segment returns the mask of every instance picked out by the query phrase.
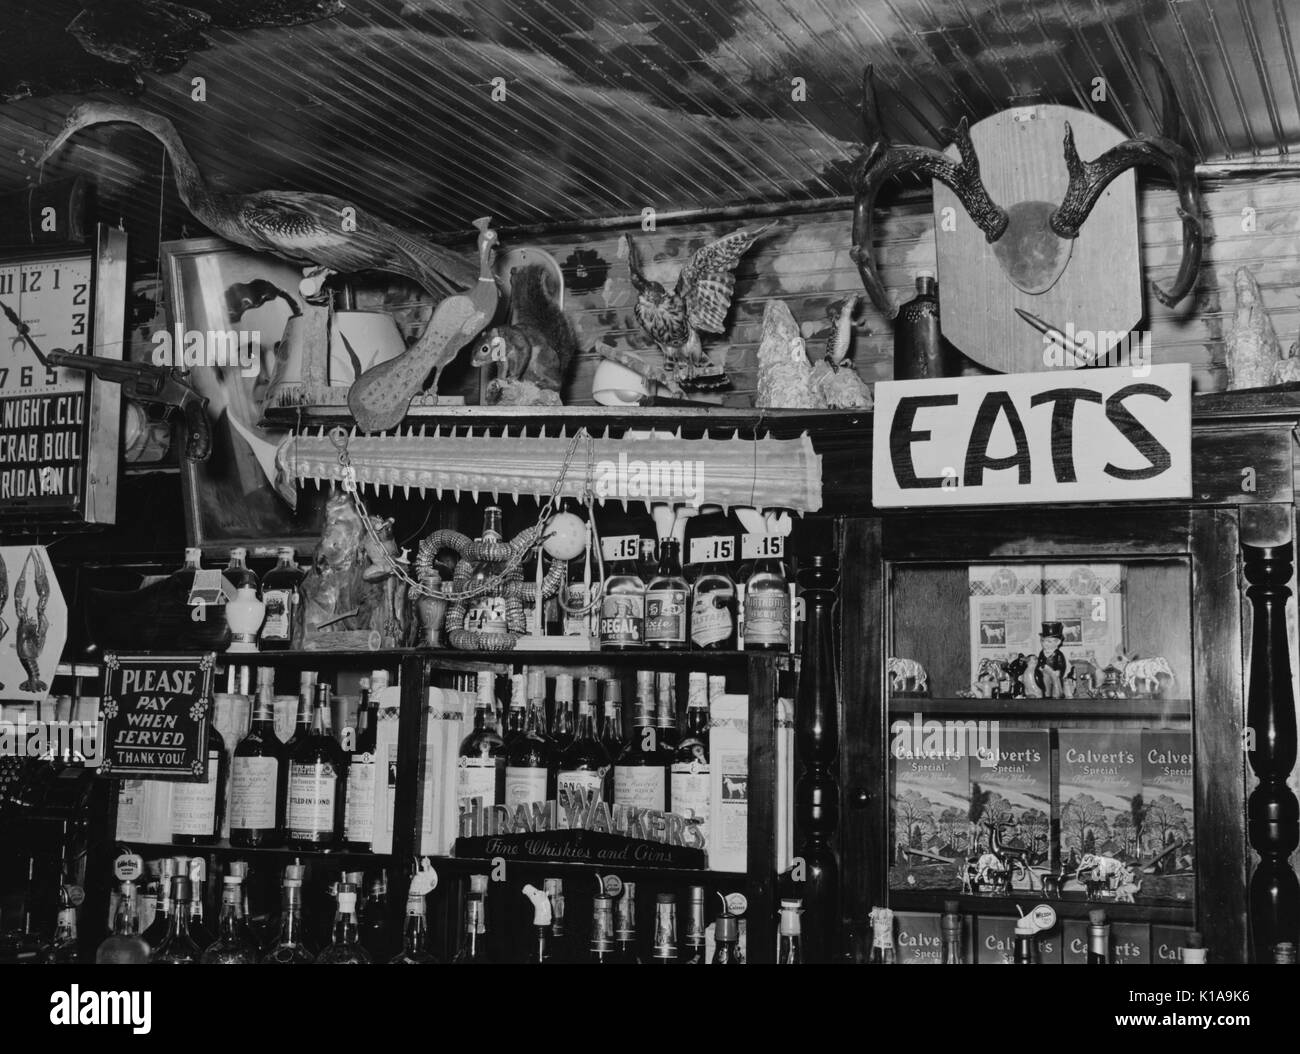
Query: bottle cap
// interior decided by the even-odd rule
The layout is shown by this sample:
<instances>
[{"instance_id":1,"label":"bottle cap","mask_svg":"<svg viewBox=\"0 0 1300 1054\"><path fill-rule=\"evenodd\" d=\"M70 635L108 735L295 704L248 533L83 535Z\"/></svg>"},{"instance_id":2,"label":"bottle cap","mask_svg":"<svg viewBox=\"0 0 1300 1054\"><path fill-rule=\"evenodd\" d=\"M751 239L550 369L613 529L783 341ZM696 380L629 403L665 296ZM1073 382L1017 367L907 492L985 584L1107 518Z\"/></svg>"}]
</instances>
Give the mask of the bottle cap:
<instances>
[{"instance_id":1,"label":"bottle cap","mask_svg":"<svg viewBox=\"0 0 1300 1054\"><path fill-rule=\"evenodd\" d=\"M470 888L472 893L477 894L481 896L487 892L488 884L488 876L480 874L470 875Z\"/></svg>"},{"instance_id":2,"label":"bottle cap","mask_svg":"<svg viewBox=\"0 0 1300 1054\"><path fill-rule=\"evenodd\" d=\"M511 677L511 706L521 708L524 706L526 691L526 680L524 674L513 674Z\"/></svg>"},{"instance_id":3,"label":"bottle cap","mask_svg":"<svg viewBox=\"0 0 1300 1054\"><path fill-rule=\"evenodd\" d=\"M228 873L223 881L233 879L237 882L241 882L247 879L249 871L249 864L245 861L240 860L230 861L228 868Z\"/></svg>"},{"instance_id":4,"label":"bottle cap","mask_svg":"<svg viewBox=\"0 0 1300 1054\"><path fill-rule=\"evenodd\" d=\"M296 881L300 883L304 881L306 874L306 865L296 864L287 865L284 869L284 876L285 880L289 880Z\"/></svg>"},{"instance_id":5,"label":"bottle cap","mask_svg":"<svg viewBox=\"0 0 1300 1054\"><path fill-rule=\"evenodd\" d=\"M703 886L690 886L688 892L688 898L691 903L703 903L705 896L705 891Z\"/></svg>"},{"instance_id":6,"label":"bottle cap","mask_svg":"<svg viewBox=\"0 0 1300 1054\"><path fill-rule=\"evenodd\" d=\"M712 700L718 696L726 693L726 675L710 675L708 681L709 698Z\"/></svg>"},{"instance_id":7,"label":"bottle cap","mask_svg":"<svg viewBox=\"0 0 1300 1054\"><path fill-rule=\"evenodd\" d=\"M162 858L156 862L159 877L163 879L168 879L177 873L177 862L175 858Z\"/></svg>"},{"instance_id":8,"label":"bottle cap","mask_svg":"<svg viewBox=\"0 0 1300 1054\"><path fill-rule=\"evenodd\" d=\"M358 871L344 872L343 884L351 885L357 889L364 887L365 878L364 872Z\"/></svg>"},{"instance_id":9,"label":"bottle cap","mask_svg":"<svg viewBox=\"0 0 1300 1054\"><path fill-rule=\"evenodd\" d=\"M477 686L479 706L495 707L494 690L495 675L489 672L479 672Z\"/></svg>"},{"instance_id":10,"label":"bottle cap","mask_svg":"<svg viewBox=\"0 0 1300 1054\"><path fill-rule=\"evenodd\" d=\"M300 674L300 692L310 689L315 684L318 674L314 671L302 671Z\"/></svg>"},{"instance_id":11,"label":"bottle cap","mask_svg":"<svg viewBox=\"0 0 1300 1054\"><path fill-rule=\"evenodd\" d=\"M173 901L186 901L190 900L192 892L192 886L189 878L179 874L172 877L171 881L172 897Z\"/></svg>"},{"instance_id":12,"label":"bottle cap","mask_svg":"<svg viewBox=\"0 0 1300 1054\"><path fill-rule=\"evenodd\" d=\"M555 700L560 701L573 702L574 696L574 679L572 675L566 674L560 674L556 675Z\"/></svg>"},{"instance_id":13,"label":"bottle cap","mask_svg":"<svg viewBox=\"0 0 1300 1054\"><path fill-rule=\"evenodd\" d=\"M543 889L548 896L558 896L563 894L562 878L548 878L544 880Z\"/></svg>"},{"instance_id":14,"label":"bottle cap","mask_svg":"<svg viewBox=\"0 0 1300 1054\"><path fill-rule=\"evenodd\" d=\"M291 562L295 559L295 551L293 547L285 546L277 547L277 557L283 560L287 560Z\"/></svg>"},{"instance_id":15,"label":"bottle cap","mask_svg":"<svg viewBox=\"0 0 1300 1054\"><path fill-rule=\"evenodd\" d=\"M223 889L238 889L242 883L242 878L234 875L223 876Z\"/></svg>"},{"instance_id":16,"label":"bottle cap","mask_svg":"<svg viewBox=\"0 0 1300 1054\"><path fill-rule=\"evenodd\" d=\"M357 895L355 889L347 883L341 883L338 888L337 893L337 907L339 912L351 912L355 911Z\"/></svg>"},{"instance_id":17,"label":"bottle cap","mask_svg":"<svg viewBox=\"0 0 1300 1054\"><path fill-rule=\"evenodd\" d=\"M916 278L921 279L925 278L934 279L936 276L934 269L918 269L916 272Z\"/></svg>"},{"instance_id":18,"label":"bottle cap","mask_svg":"<svg viewBox=\"0 0 1300 1054\"><path fill-rule=\"evenodd\" d=\"M1016 920L1015 930L1014 931L1016 936L1036 936L1039 930L1031 916L1022 916Z\"/></svg>"},{"instance_id":19,"label":"bottle cap","mask_svg":"<svg viewBox=\"0 0 1300 1054\"><path fill-rule=\"evenodd\" d=\"M653 694L655 682L655 673L651 670L637 670L637 691L639 696Z\"/></svg>"},{"instance_id":20,"label":"bottle cap","mask_svg":"<svg viewBox=\"0 0 1300 1054\"><path fill-rule=\"evenodd\" d=\"M591 677L583 677L577 681L577 695L579 703L594 703L597 698L596 679Z\"/></svg>"},{"instance_id":21,"label":"bottle cap","mask_svg":"<svg viewBox=\"0 0 1300 1054\"><path fill-rule=\"evenodd\" d=\"M192 883L202 883L206 877L206 861L200 857L190 857L187 862L189 877Z\"/></svg>"},{"instance_id":22,"label":"bottle cap","mask_svg":"<svg viewBox=\"0 0 1300 1054\"><path fill-rule=\"evenodd\" d=\"M675 675L670 671L660 671L657 675L657 684L660 697L671 697L675 692Z\"/></svg>"},{"instance_id":23,"label":"bottle cap","mask_svg":"<svg viewBox=\"0 0 1300 1054\"><path fill-rule=\"evenodd\" d=\"M703 672L690 672L688 680L688 708L704 708L708 706L708 674Z\"/></svg>"},{"instance_id":24,"label":"bottle cap","mask_svg":"<svg viewBox=\"0 0 1300 1054\"><path fill-rule=\"evenodd\" d=\"M607 703L621 703L622 699L622 684L620 680L616 678L609 678L604 681L604 701Z\"/></svg>"},{"instance_id":25,"label":"bottle cap","mask_svg":"<svg viewBox=\"0 0 1300 1054\"><path fill-rule=\"evenodd\" d=\"M1090 926L1096 927L1105 926L1107 923L1106 913L1104 909L1093 909L1089 911L1089 920Z\"/></svg>"},{"instance_id":26,"label":"bottle cap","mask_svg":"<svg viewBox=\"0 0 1300 1054\"><path fill-rule=\"evenodd\" d=\"M247 554L247 549L240 547L235 547L230 550L230 559L233 561L245 561Z\"/></svg>"},{"instance_id":27,"label":"bottle cap","mask_svg":"<svg viewBox=\"0 0 1300 1054\"><path fill-rule=\"evenodd\" d=\"M533 904L534 911L533 926L549 926L552 921L552 910L550 900L546 893L527 883L523 888L522 892Z\"/></svg>"},{"instance_id":28,"label":"bottle cap","mask_svg":"<svg viewBox=\"0 0 1300 1054\"><path fill-rule=\"evenodd\" d=\"M544 697L545 691L545 676L543 671L534 669L529 671L527 678L527 688L526 697L532 699Z\"/></svg>"},{"instance_id":29,"label":"bottle cap","mask_svg":"<svg viewBox=\"0 0 1300 1054\"><path fill-rule=\"evenodd\" d=\"M659 893L656 898L656 903L659 905L676 904L676 898L675 894L669 893Z\"/></svg>"},{"instance_id":30,"label":"bottle cap","mask_svg":"<svg viewBox=\"0 0 1300 1054\"><path fill-rule=\"evenodd\" d=\"M185 550L185 561L188 563L200 563L202 558L202 552L201 548L195 547L187 547Z\"/></svg>"},{"instance_id":31,"label":"bottle cap","mask_svg":"<svg viewBox=\"0 0 1300 1054\"><path fill-rule=\"evenodd\" d=\"M406 904L406 915L411 916L422 916L427 914L427 910L425 898L423 894L416 892L409 892Z\"/></svg>"},{"instance_id":32,"label":"bottle cap","mask_svg":"<svg viewBox=\"0 0 1300 1054\"><path fill-rule=\"evenodd\" d=\"M738 940L739 930L738 920L731 916L721 916L716 919L715 926L715 937L717 942L734 942Z\"/></svg>"}]
</instances>

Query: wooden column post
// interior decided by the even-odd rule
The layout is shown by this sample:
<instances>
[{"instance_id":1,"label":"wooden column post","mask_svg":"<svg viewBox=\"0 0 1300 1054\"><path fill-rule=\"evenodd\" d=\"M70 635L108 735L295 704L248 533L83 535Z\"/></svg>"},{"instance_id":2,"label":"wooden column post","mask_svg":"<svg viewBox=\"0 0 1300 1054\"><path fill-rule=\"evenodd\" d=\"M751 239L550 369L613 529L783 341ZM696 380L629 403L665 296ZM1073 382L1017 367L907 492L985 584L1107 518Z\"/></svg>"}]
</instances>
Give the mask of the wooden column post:
<instances>
[{"instance_id":1,"label":"wooden column post","mask_svg":"<svg viewBox=\"0 0 1300 1054\"><path fill-rule=\"evenodd\" d=\"M1250 766L1260 781L1248 800L1248 837L1260 859L1250 882L1249 903L1252 958L1257 962L1271 962L1274 945L1281 941L1296 942L1300 933L1300 885L1288 859L1300 842L1300 804L1286 782L1297 758L1297 730L1285 615L1293 560L1293 545L1288 543L1267 547L1243 545L1244 567L1253 613L1253 621L1247 713L1247 753Z\"/></svg>"},{"instance_id":2,"label":"wooden column post","mask_svg":"<svg viewBox=\"0 0 1300 1054\"><path fill-rule=\"evenodd\" d=\"M815 556L798 575L805 606L805 620L795 712L796 754L803 770L795 788L796 854L794 875L796 891L804 903L803 925L805 959L809 962L832 962L838 956L842 926L839 905L839 866L832 844L839 819L839 789L836 772L839 746L840 704L832 616L837 573L832 556Z\"/></svg>"}]
</instances>

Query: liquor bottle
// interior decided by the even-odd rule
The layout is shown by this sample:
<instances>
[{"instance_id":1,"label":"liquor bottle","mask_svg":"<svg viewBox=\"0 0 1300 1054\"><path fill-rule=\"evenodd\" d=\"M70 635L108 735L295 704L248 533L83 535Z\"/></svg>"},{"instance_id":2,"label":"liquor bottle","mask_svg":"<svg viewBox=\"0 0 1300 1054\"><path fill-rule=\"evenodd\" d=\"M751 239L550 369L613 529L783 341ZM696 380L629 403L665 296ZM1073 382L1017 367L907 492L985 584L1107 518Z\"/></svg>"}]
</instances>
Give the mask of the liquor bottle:
<instances>
[{"instance_id":1,"label":"liquor bottle","mask_svg":"<svg viewBox=\"0 0 1300 1054\"><path fill-rule=\"evenodd\" d=\"M261 962L275 964L306 964L314 962L315 956L307 938L307 929L304 923L303 910L303 895L301 879L286 878L282 884L280 916L276 938L262 956Z\"/></svg>"},{"instance_id":2,"label":"liquor bottle","mask_svg":"<svg viewBox=\"0 0 1300 1054\"><path fill-rule=\"evenodd\" d=\"M789 584L780 560L774 557L766 557L756 561L753 570L745 584L743 612L743 642L745 650L766 650L787 651L791 649L790 602Z\"/></svg>"},{"instance_id":3,"label":"liquor bottle","mask_svg":"<svg viewBox=\"0 0 1300 1054\"><path fill-rule=\"evenodd\" d=\"M1030 916L1022 916L1017 919L1013 937L1014 941L1013 952L1013 964L1037 964L1037 935L1039 931Z\"/></svg>"},{"instance_id":4,"label":"liquor bottle","mask_svg":"<svg viewBox=\"0 0 1300 1054\"><path fill-rule=\"evenodd\" d=\"M595 895L593 901L589 961L598 964L610 964L616 962L616 952L614 940L614 900L602 892Z\"/></svg>"},{"instance_id":5,"label":"liquor bottle","mask_svg":"<svg viewBox=\"0 0 1300 1054\"><path fill-rule=\"evenodd\" d=\"M173 876L171 897L173 908L169 923L168 933L152 952L150 961L154 963L175 964L197 964L203 952L190 934L191 902L191 885L188 877L179 874Z\"/></svg>"},{"instance_id":6,"label":"liquor bottle","mask_svg":"<svg viewBox=\"0 0 1300 1054\"><path fill-rule=\"evenodd\" d=\"M676 896L670 893L661 893L656 898L655 918L653 938L652 964L674 964L677 960Z\"/></svg>"},{"instance_id":7,"label":"liquor bottle","mask_svg":"<svg viewBox=\"0 0 1300 1054\"><path fill-rule=\"evenodd\" d=\"M286 764L284 748L274 731L274 687L270 679L261 679L249 732L236 746L231 769L230 826L230 845L242 848L273 847L280 845L285 817L285 803L281 793L281 770Z\"/></svg>"},{"instance_id":8,"label":"liquor bottle","mask_svg":"<svg viewBox=\"0 0 1300 1054\"><path fill-rule=\"evenodd\" d=\"M227 866L228 875L238 881L241 898L241 912L238 922L239 929L256 951L260 944L262 936L261 931L266 919L255 919L250 906L249 879L250 868L248 862L241 860L231 860Z\"/></svg>"},{"instance_id":9,"label":"liquor bottle","mask_svg":"<svg viewBox=\"0 0 1300 1054\"><path fill-rule=\"evenodd\" d=\"M962 920L959 911L959 902L954 900L944 901L944 911L940 920L942 943L942 964L963 964L962 943Z\"/></svg>"},{"instance_id":10,"label":"liquor bottle","mask_svg":"<svg viewBox=\"0 0 1300 1054\"><path fill-rule=\"evenodd\" d=\"M677 717L676 676L671 672L661 671L656 674L657 695L656 726L660 748L671 754L675 752L680 739Z\"/></svg>"},{"instance_id":11,"label":"liquor bottle","mask_svg":"<svg viewBox=\"0 0 1300 1054\"><path fill-rule=\"evenodd\" d=\"M571 674L558 674L555 679L555 694L550 736L554 749L557 754L567 748L573 741L575 733L574 708L574 680Z\"/></svg>"},{"instance_id":12,"label":"liquor bottle","mask_svg":"<svg viewBox=\"0 0 1300 1054\"><path fill-rule=\"evenodd\" d=\"M1110 926L1104 909L1092 909L1089 913L1087 964L1110 964Z\"/></svg>"},{"instance_id":13,"label":"liquor bottle","mask_svg":"<svg viewBox=\"0 0 1300 1054\"><path fill-rule=\"evenodd\" d=\"M241 547L231 548L228 565L221 573L236 591L242 588L251 587L256 591L259 586L259 578L246 564L247 550Z\"/></svg>"},{"instance_id":14,"label":"liquor bottle","mask_svg":"<svg viewBox=\"0 0 1300 1054\"><path fill-rule=\"evenodd\" d=\"M710 716L707 673L693 672L689 674L688 705L684 734L676 749L670 776L669 798L673 813L697 820L696 829L701 839L699 845L707 850L709 844L711 787L710 778L709 737Z\"/></svg>"},{"instance_id":15,"label":"liquor bottle","mask_svg":"<svg viewBox=\"0 0 1300 1054\"><path fill-rule=\"evenodd\" d=\"M701 514L691 518L686 527L686 564L684 574L691 587L690 644L692 648L723 650L736 648L737 592L732 570L738 557L738 525L717 506L701 508Z\"/></svg>"},{"instance_id":16,"label":"liquor bottle","mask_svg":"<svg viewBox=\"0 0 1300 1054\"><path fill-rule=\"evenodd\" d=\"M637 698L630 739L614 765L614 801L623 806L664 811L666 807L667 781L667 767L672 756L661 748L655 723L654 676L653 671L637 671Z\"/></svg>"},{"instance_id":17,"label":"liquor bottle","mask_svg":"<svg viewBox=\"0 0 1300 1054\"><path fill-rule=\"evenodd\" d=\"M225 612L231 635L230 643L227 650L231 652L256 652L259 635L266 608L259 597L259 581L257 576L246 564L246 549L236 548L231 550L229 563L222 573L235 591L235 599L227 602Z\"/></svg>"},{"instance_id":18,"label":"liquor bottle","mask_svg":"<svg viewBox=\"0 0 1300 1054\"><path fill-rule=\"evenodd\" d=\"M562 964L573 961L565 922L566 906L562 878L546 878L543 882L543 890L550 904L550 922L548 942L549 961Z\"/></svg>"},{"instance_id":19,"label":"liquor bottle","mask_svg":"<svg viewBox=\"0 0 1300 1054\"><path fill-rule=\"evenodd\" d=\"M1203 945L1203 937L1199 931L1189 931L1185 939L1186 943L1179 951L1179 963L1184 964L1207 964L1207 950ZM1292 945L1292 953L1294 956L1294 945ZM1275 947L1275 963L1277 962Z\"/></svg>"},{"instance_id":20,"label":"liquor bottle","mask_svg":"<svg viewBox=\"0 0 1300 1054\"><path fill-rule=\"evenodd\" d=\"M640 536L630 534L601 538L602 554L608 568L601 606L598 627L600 647L604 650L626 650L644 647L645 613L645 584L638 567Z\"/></svg>"},{"instance_id":21,"label":"liquor bottle","mask_svg":"<svg viewBox=\"0 0 1300 1054\"><path fill-rule=\"evenodd\" d=\"M915 283L917 294L913 299L901 305L895 323L894 350L894 380L925 379L958 376L961 371L960 353L941 335L940 308L934 271L922 269L916 273Z\"/></svg>"},{"instance_id":22,"label":"liquor bottle","mask_svg":"<svg viewBox=\"0 0 1300 1054\"><path fill-rule=\"evenodd\" d=\"M256 948L241 923L243 906L242 882L235 876L228 875L223 878L222 904L218 924L218 937L201 955L200 962L204 964L251 964L256 962Z\"/></svg>"},{"instance_id":23,"label":"liquor bottle","mask_svg":"<svg viewBox=\"0 0 1300 1054\"><path fill-rule=\"evenodd\" d=\"M477 632L487 635L504 637L508 631L505 599L498 589L477 596L470 600L464 623L464 630ZM482 543L502 543L502 510L495 506L487 506L484 511L484 526L478 541ZM489 576L482 570L476 570L472 584L478 585Z\"/></svg>"},{"instance_id":24,"label":"liquor bottle","mask_svg":"<svg viewBox=\"0 0 1300 1054\"><path fill-rule=\"evenodd\" d=\"M359 702L358 726L348 764L343 826L345 843L350 850L357 852L369 852L373 849L376 794L382 770L385 783L387 778L387 767L379 765L377 754L378 718L378 703L371 693L369 679L363 679Z\"/></svg>"},{"instance_id":25,"label":"liquor bottle","mask_svg":"<svg viewBox=\"0 0 1300 1054\"><path fill-rule=\"evenodd\" d=\"M682 961L687 964L706 964L705 913L705 889L701 886L690 886L688 893L688 906L683 935Z\"/></svg>"},{"instance_id":26,"label":"liquor bottle","mask_svg":"<svg viewBox=\"0 0 1300 1054\"><path fill-rule=\"evenodd\" d=\"M546 893L527 883L523 888L522 893L532 904L534 913L530 938L525 962L531 964L546 964L552 962L549 945L552 919L550 901Z\"/></svg>"},{"instance_id":27,"label":"liquor bottle","mask_svg":"<svg viewBox=\"0 0 1300 1054\"><path fill-rule=\"evenodd\" d=\"M493 691L494 674L481 671L478 675L478 691L473 730L462 742L459 749L457 784L458 805L461 810L468 808L473 799L479 799L480 805L486 807L504 803L505 767L506 763L505 744L495 728L496 703Z\"/></svg>"},{"instance_id":28,"label":"liquor bottle","mask_svg":"<svg viewBox=\"0 0 1300 1054\"><path fill-rule=\"evenodd\" d=\"M529 673L529 688L524 731L512 741L506 752L505 797L504 803L513 813L518 805L546 801L553 797L553 782L550 777L554 770L554 753L551 742L545 735L544 696L538 689L545 682L539 671Z\"/></svg>"},{"instance_id":29,"label":"liquor bottle","mask_svg":"<svg viewBox=\"0 0 1300 1054\"><path fill-rule=\"evenodd\" d=\"M488 954L483 910L484 904L482 893L472 891L466 895L464 922L462 930L462 942L453 960L457 964L485 964L491 962L491 956Z\"/></svg>"},{"instance_id":30,"label":"liquor bottle","mask_svg":"<svg viewBox=\"0 0 1300 1054\"><path fill-rule=\"evenodd\" d=\"M335 915L332 940L317 957L317 964L368 964L373 960L359 941L359 929L356 910L357 887L351 883L339 882L336 894L337 907Z\"/></svg>"},{"instance_id":31,"label":"liquor bottle","mask_svg":"<svg viewBox=\"0 0 1300 1054\"><path fill-rule=\"evenodd\" d=\"M502 740L502 755L506 752L515 738L523 732L526 710L526 681L523 674L515 674L511 676L511 693L506 724L501 734Z\"/></svg>"},{"instance_id":32,"label":"liquor bottle","mask_svg":"<svg viewBox=\"0 0 1300 1054\"><path fill-rule=\"evenodd\" d=\"M780 906L780 918L778 936L777 964L799 964L803 962L802 939L800 916L802 910L802 901L798 899L782 899Z\"/></svg>"},{"instance_id":33,"label":"liquor bottle","mask_svg":"<svg viewBox=\"0 0 1300 1054\"><path fill-rule=\"evenodd\" d=\"M341 748L329 731L330 691L328 684L318 684L311 733L299 742L290 758L286 817L287 841L291 848L308 850L331 849L338 844L346 786L346 761Z\"/></svg>"},{"instance_id":34,"label":"liquor bottle","mask_svg":"<svg viewBox=\"0 0 1300 1054\"><path fill-rule=\"evenodd\" d=\"M633 882L624 882L621 896L615 906L614 938L616 945L616 962L623 964L641 964L637 943L635 890L637 885Z\"/></svg>"},{"instance_id":35,"label":"liquor bottle","mask_svg":"<svg viewBox=\"0 0 1300 1054\"><path fill-rule=\"evenodd\" d=\"M262 583L262 597L266 610L260 636L261 650L282 650L292 647L299 618L300 588L305 573L296 565L294 550L290 547L279 547L277 551L278 562L265 576Z\"/></svg>"},{"instance_id":36,"label":"liquor bottle","mask_svg":"<svg viewBox=\"0 0 1300 1054\"><path fill-rule=\"evenodd\" d=\"M369 893L360 917L360 941L374 962L386 962L397 952L397 941L394 935L388 900L386 872L382 871L370 880Z\"/></svg>"},{"instance_id":37,"label":"liquor bottle","mask_svg":"<svg viewBox=\"0 0 1300 1054\"><path fill-rule=\"evenodd\" d=\"M417 892L410 892L407 897L405 913L405 920L402 951L387 961L392 964L433 964L439 961L428 949L428 933L426 899L424 894Z\"/></svg>"},{"instance_id":38,"label":"liquor bottle","mask_svg":"<svg viewBox=\"0 0 1300 1054\"><path fill-rule=\"evenodd\" d=\"M601 742L610 758L616 760L626 743L623 725L622 696L622 682L617 678L609 678L603 681L603 721L601 731Z\"/></svg>"},{"instance_id":39,"label":"liquor bottle","mask_svg":"<svg viewBox=\"0 0 1300 1054\"><path fill-rule=\"evenodd\" d=\"M139 918L136 909L135 884L125 880L121 885L112 933L101 942L95 953L95 964L141 964L150 962L150 946L138 933Z\"/></svg>"},{"instance_id":40,"label":"liquor bottle","mask_svg":"<svg viewBox=\"0 0 1300 1054\"><path fill-rule=\"evenodd\" d=\"M191 894L190 906L189 934L201 951L215 940L215 935L207 923L209 916L206 911L207 865L205 859L201 857L187 858L185 867L189 878Z\"/></svg>"},{"instance_id":41,"label":"liquor bottle","mask_svg":"<svg viewBox=\"0 0 1300 1054\"><path fill-rule=\"evenodd\" d=\"M871 915L873 931L871 964L896 964L896 952L894 942L894 912L887 908L872 908Z\"/></svg>"},{"instance_id":42,"label":"liquor bottle","mask_svg":"<svg viewBox=\"0 0 1300 1054\"><path fill-rule=\"evenodd\" d=\"M712 964L741 964L738 952L739 930L738 921L735 917L728 915L717 917L715 924L715 950Z\"/></svg>"},{"instance_id":43,"label":"liquor bottle","mask_svg":"<svg viewBox=\"0 0 1300 1054\"><path fill-rule=\"evenodd\" d=\"M557 766L556 795L563 813L567 804L581 801L584 812L586 801L605 800L605 786L611 763L609 756L596 734L593 700L594 680L585 679L581 682L576 731L572 742L558 754ZM561 823L567 825L567 816Z\"/></svg>"},{"instance_id":44,"label":"liquor bottle","mask_svg":"<svg viewBox=\"0 0 1300 1054\"><path fill-rule=\"evenodd\" d=\"M168 932L173 905L171 899L172 877L177 874L175 858L164 858L158 862L159 876L155 899L155 909L152 922L140 935L150 950L156 949Z\"/></svg>"},{"instance_id":45,"label":"liquor bottle","mask_svg":"<svg viewBox=\"0 0 1300 1054\"><path fill-rule=\"evenodd\" d=\"M688 636L688 600L690 592L680 565L680 543L674 538L665 538L659 543L660 558L657 570L646 587L644 640L647 646L668 649L685 647Z\"/></svg>"},{"instance_id":46,"label":"liquor bottle","mask_svg":"<svg viewBox=\"0 0 1300 1054\"><path fill-rule=\"evenodd\" d=\"M212 710L210 706L205 719L208 727L207 744L207 770L205 782L177 782L172 787L172 840L179 845L214 845L220 841L224 816L229 765L224 740L212 720Z\"/></svg>"},{"instance_id":47,"label":"liquor bottle","mask_svg":"<svg viewBox=\"0 0 1300 1054\"><path fill-rule=\"evenodd\" d=\"M48 962L61 965L81 963L82 959L77 926L77 908L68 900L67 887L63 885L60 889L60 904L56 919L56 926L48 953ZM134 904L135 892L134 883L123 883L131 886L130 899Z\"/></svg>"},{"instance_id":48,"label":"liquor bottle","mask_svg":"<svg viewBox=\"0 0 1300 1054\"><path fill-rule=\"evenodd\" d=\"M294 749L303 739L310 735L314 712L315 689L318 675L315 671L302 671L300 675L299 697L295 728L293 732L285 743L286 758L291 757ZM287 784L287 767L283 778Z\"/></svg>"}]
</instances>

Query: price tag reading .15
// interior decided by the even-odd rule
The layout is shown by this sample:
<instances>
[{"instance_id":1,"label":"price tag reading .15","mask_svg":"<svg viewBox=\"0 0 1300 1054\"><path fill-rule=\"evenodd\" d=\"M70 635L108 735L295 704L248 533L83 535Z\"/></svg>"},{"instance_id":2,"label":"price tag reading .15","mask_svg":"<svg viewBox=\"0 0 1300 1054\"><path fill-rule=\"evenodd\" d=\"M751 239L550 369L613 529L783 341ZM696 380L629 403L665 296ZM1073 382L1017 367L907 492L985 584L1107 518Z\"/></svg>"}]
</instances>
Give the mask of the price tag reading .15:
<instances>
[{"instance_id":1,"label":"price tag reading .15","mask_svg":"<svg viewBox=\"0 0 1300 1054\"><path fill-rule=\"evenodd\" d=\"M641 539L639 535L629 535L625 536L615 536L602 538L602 556L605 561L614 562L636 560L639 556Z\"/></svg>"},{"instance_id":2,"label":"price tag reading .15","mask_svg":"<svg viewBox=\"0 0 1300 1054\"><path fill-rule=\"evenodd\" d=\"M785 549L785 537L780 535L772 535L761 533L748 532L743 535L742 542L742 559L783 558Z\"/></svg>"},{"instance_id":3,"label":"price tag reading .15","mask_svg":"<svg viewBox=\"0 0 1300 1054\"><path fill-rule=\"evenodd\" d=\"M690 544L689 562L693 564L718 563L730 562L735 559L735 539L731 536L712 536L693 539Z\"/></svg>"}]
</instances>

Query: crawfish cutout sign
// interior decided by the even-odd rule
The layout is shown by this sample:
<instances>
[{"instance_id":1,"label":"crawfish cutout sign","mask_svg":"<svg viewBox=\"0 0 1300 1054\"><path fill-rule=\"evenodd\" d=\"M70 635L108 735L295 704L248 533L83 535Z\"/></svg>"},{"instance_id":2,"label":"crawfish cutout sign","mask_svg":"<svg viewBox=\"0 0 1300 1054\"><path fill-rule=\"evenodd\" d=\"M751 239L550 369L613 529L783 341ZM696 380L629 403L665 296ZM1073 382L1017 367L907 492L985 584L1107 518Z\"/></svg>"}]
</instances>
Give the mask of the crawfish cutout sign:
<instances>
[{"instance_id":1,"label":"crawfish cutout sign","mask_svg":"<svg viewBox=\"0 0 1300 1054\"><path fill-rule=\"evenodd\" d=\"M44 546L0 547L0 699L41 701L48 697L50 685L67 639L67 607Z\"/></svg>"},{"instance_id":2,"label":"crawfish cutout sign","mask_svg":"<svg viewBox=\"0 0 1300 1054\"><path fill-rule=\"evenodd\" d=\"M1182 248L1176 274L1167 285L1152 282L1152 296L1171 307L1190 294L1199 271L1202 236L1202 211L1192 155L1178 143L1181 122L1176 98L1164 68L1154 65L1163 104L1160 133L1128 137L1093 114L1063 106L1033 105L1002 111L968 128L965 118L945 133L953 143L946 152L889 141L879 119L871 67L867 67L863 89L864 149L854 168L855 203L852 254L874 306L891 319L896 313L873 259L873 207L878 190L892 178L912 171L933 179L936 252L945 336L977 364L1005 373L1036 372L1054 368L1044 351L1044 331L1091 333L1117 343L1141 321L1143 307L1134 167L1147 166L1160 170L1175 185L1179 206L1162 219L1181 224Z\"/></svg>"},{"instance_id":3,"label":"crawfish cutout sign","mask_svg":"<svg viewBox=\"0 0 1300 1054\"><path fill-rule=\"evenodd\" d=\"M106 683L101 709L103 720L101 776L204 782L208 777L208 732L213 703L212 688L215 654L175 656L156 655L133 657L109 653L105 655Z\"/></svg>"},{"instance_id":4,"label":"crawfish cutout sign","mask_svg":"<svg viewBox=\"0 0 1300 1054\"><path fill-rule=\"evenodd\" d=\"M1120 368L1010 376L881 382L876 386L873 443L872 501L876 507L939 506L1174 499L1191 497L1191 390L1189 365L1173 364L1139 370Z\"/></svg>"}]
</instances>

